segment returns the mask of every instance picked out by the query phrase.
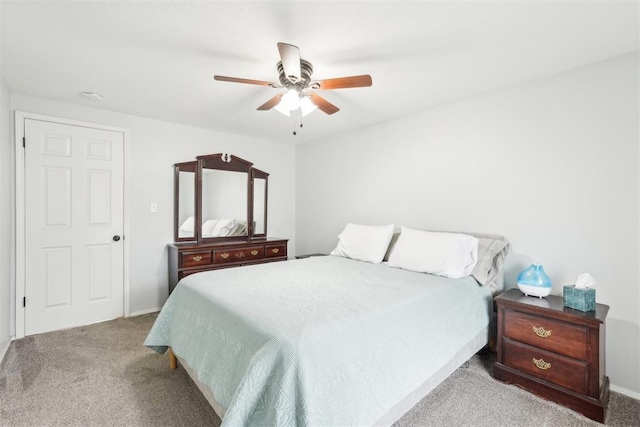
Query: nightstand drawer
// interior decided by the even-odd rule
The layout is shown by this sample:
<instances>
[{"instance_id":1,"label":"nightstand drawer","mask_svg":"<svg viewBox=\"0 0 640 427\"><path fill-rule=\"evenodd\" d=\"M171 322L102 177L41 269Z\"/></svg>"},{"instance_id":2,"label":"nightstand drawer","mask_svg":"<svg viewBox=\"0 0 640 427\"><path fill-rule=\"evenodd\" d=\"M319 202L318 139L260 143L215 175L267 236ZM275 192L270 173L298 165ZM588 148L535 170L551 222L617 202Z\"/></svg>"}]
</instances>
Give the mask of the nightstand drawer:
<instances>
[{"instance_id":1,"label":"nightstand drawer","mask_svg":"<svg viewBox=\"0 0 640 427\"><path fill-rule=\"evenodd\" d=\"M285 243L281 245L265 246L265 256L268 257L277 257L286 256L287 254L287 250L286 252L287 247Z\"/></svg>"},{"instance_id":2,"label":"nightstand drawer","mask_svg":"<svg viewBox=\"0 0 640 427\"><path fill-rule=\"evenodd\" d=\"M212 256L212 251L200 251L198 252L184 252L180 254L181 262L181 267L193 267L203 265L207 265L211 264Z\"/></svg>"},{"instance_id":3,"label":"nightstand drawer","mask_svg":"<svg viewBox=\"0 0 640 427\"><path fill-rule=\"evenodd\" d=\"M588 328L567 323L543 317L529 315L515 311L509 310L505 310L504 323L504 336L508 337L521 342L578 359L588 360Z\"/></svg>"},{"instance_id":4,"label":"nightstand drawer","mask_svg":"<svg viewBox=\"0 0 640 427\"><path fill-rule=\"evenodd\" d=\"M254 259L259 259L264 258L264 246L257 246L255 247L244 248L238 249L239 248L234 249L219 251L214 251L214 263L218 264L221 263L229 263L241 261L250 261Z\"/></svg>"},{"instance_id":5,"label":"nightstand drawer","mask_svg":"<svg viewBox=\"0 0 640 427\"><path fill-rule=\"evenodd\" d=\"M558 385L582 394L587 394L588 390L588 363L574 359L504 338L503 344L504 348L504 358L503 363L506 365Z\"/></svg>"}]
</instances>

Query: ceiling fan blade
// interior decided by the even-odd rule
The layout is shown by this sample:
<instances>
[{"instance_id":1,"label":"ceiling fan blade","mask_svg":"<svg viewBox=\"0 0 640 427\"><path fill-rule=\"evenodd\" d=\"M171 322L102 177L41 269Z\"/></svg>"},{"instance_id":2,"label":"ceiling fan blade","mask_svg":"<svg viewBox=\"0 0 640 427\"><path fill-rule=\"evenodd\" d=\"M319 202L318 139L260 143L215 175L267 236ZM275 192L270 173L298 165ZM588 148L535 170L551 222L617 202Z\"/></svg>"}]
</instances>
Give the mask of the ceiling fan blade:
<instances>
[{"instance_id":1,"label":"ceiling fan blade","mask_svg":"<svg viewBox=\"0 0 640 427\"><path fill-rule=\"evenodd\" d=\"M300 57L299 47L284 43L277 43L280 56L285 75L292 83L296 83L301 80Z\"/></svg>"},{"instance_id":2,"label":"ceiling fan blade","mask_svg":"<svg viewBox=\"0 0 640 427\"><path fill-rule=\"evenodd\" d=\"M329 115L333 114L339 111L338 107L332 104L325 99L314 93L309 95L312 103L317 106L320 110Z\"/></svg>"},{"instance_id":3,"label":"ceiling fan blade","mask_svg":"<svg viewBox=\"0 0 640 427\"><path fill-rule=\"evenodd\" d=\"M347 88L368 87L372 86L372 79L370 75L359 75L355 76L345 77L320 80L312 82L310 86L315 89L324 90L340 89Z\"/></svg>"},{"instance_id":4,"label":"ceiling fan blade","mask_svg":"<svg viewBox=\"0 0 640 427\"><path fill-rule=\"evenodd\" d=\"M269 110L276 106L280 101L283 95L284 94L278 94L256 109L259 110L264 111Z\"/></svg>"},{"instance_id":5,"label":"ceiling fan blade","mask_svg":"<svg viewBox=\"0 0 640 427\"><path fill-rule=\"evenodd\" d=\"M215 75L214 78L215 80L220 81L239 83L258 85L278 87L272 83L264 81L248 79L231 77Z\"/></svg>"}]
</instances>

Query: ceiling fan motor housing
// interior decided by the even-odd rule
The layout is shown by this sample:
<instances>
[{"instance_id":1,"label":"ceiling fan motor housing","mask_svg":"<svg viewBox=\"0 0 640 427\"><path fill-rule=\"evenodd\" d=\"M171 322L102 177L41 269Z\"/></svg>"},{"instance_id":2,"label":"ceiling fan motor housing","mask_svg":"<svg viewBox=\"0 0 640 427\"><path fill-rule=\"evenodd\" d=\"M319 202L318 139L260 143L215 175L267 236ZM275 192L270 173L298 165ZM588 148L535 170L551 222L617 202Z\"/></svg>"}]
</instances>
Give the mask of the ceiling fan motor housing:
<instances>
[{"instance_id":1,"label":"ceiling fan motor housing","mask_svg":"<svg viewBox=\"0 0 640 427\"><path fill-rule=\"evenodd\" d=\"M294 78L296 77L291 76L292 78L285 75L284 69L281 60L277 65L279 76L279 80L282 86L289 88L294 85L300 85L301 88L305 88L311 80L311 76L313 72L313 67L311 63L305 60L300 59L300 67L301 75L299 79Z\"/></svg>"}]
</instances>

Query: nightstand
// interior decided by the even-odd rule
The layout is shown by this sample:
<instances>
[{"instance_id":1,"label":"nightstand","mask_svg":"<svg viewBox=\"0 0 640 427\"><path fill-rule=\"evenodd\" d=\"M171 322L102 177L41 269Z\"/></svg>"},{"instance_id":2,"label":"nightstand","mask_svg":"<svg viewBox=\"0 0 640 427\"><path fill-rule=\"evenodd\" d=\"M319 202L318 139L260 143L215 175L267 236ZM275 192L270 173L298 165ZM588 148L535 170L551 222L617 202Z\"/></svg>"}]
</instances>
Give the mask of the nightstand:
<instances>
[{"instance_id":1,"label":"nightstand","mask_svg":"<svg viewBox=\"0 0 640 427\"><path fill-rule=\"evenodd\" d=\"M498 312L497 361L494 367L494 377L499 380L520 386L537 395L573 409L598 422L603 422L609 397L609 380L605 373L605 320L609 307L602 304L596 304L596 311L584 312L564 307L562 297L550 295L544 298L528 297L517 289L512 289L495 298Z\"/></svg>"}]
</instances>

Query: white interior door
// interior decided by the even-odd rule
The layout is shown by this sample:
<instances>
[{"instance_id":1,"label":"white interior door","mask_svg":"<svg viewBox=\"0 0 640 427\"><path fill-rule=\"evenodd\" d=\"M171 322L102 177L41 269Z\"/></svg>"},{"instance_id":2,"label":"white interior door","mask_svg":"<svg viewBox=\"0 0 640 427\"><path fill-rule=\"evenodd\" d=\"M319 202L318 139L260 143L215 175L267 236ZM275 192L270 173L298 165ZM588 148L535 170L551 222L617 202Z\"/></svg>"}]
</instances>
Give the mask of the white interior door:
<instances>
[{"instance_id":1,"label":"white interior door","mask_svg":"<svg viewBox=\"0 0 640 427\"><path fill-rule=\"evenodd\" d=\"M123 193L124 187L123 162L124 137L122 133L31 119L25 119L25 290L25 334L29 335L112 319L123 315L124 277L123 271L124 249L122 238L124 219Z\"/></svg>"}]
</instances>

